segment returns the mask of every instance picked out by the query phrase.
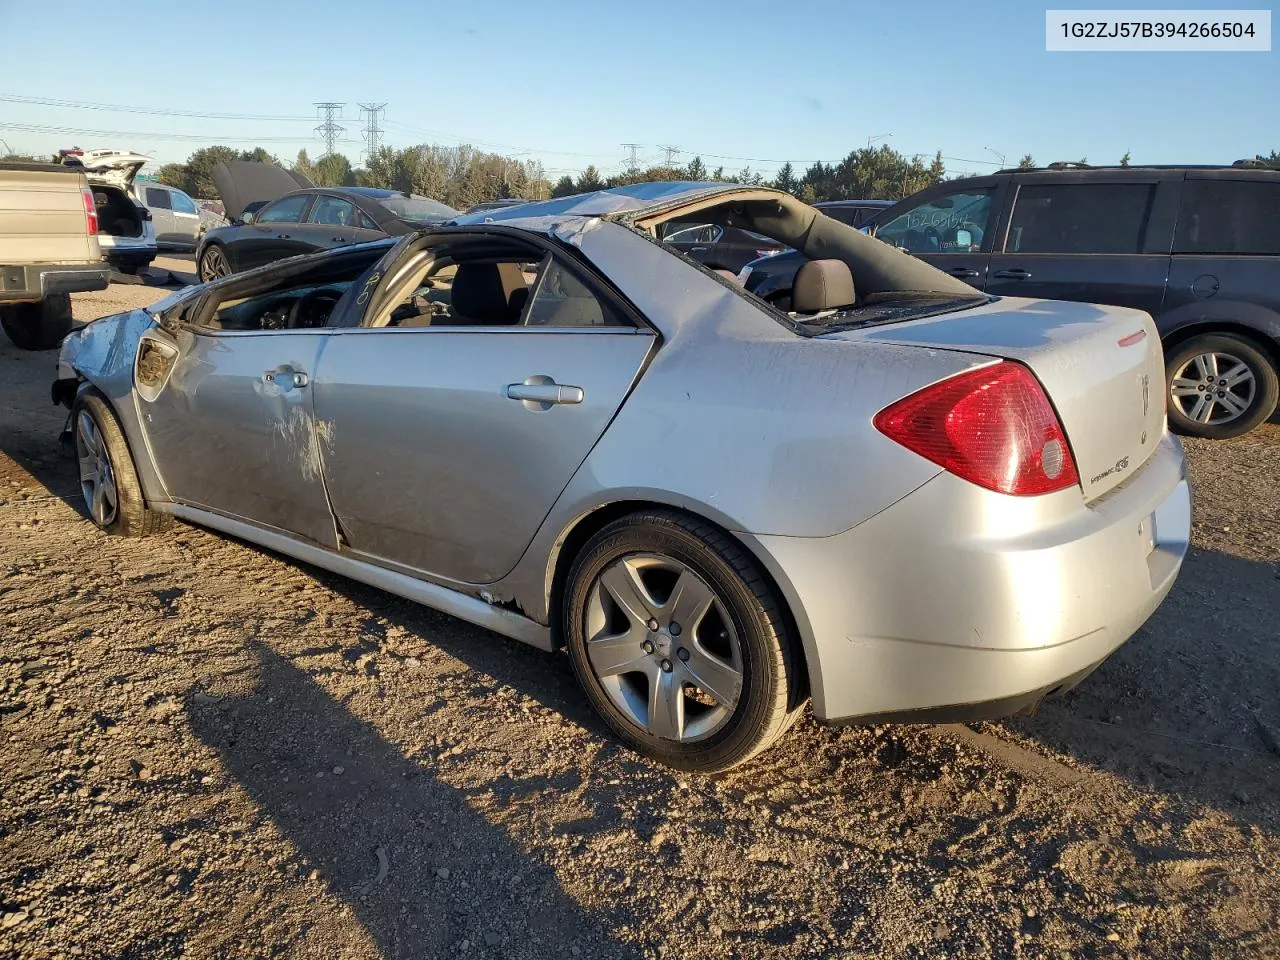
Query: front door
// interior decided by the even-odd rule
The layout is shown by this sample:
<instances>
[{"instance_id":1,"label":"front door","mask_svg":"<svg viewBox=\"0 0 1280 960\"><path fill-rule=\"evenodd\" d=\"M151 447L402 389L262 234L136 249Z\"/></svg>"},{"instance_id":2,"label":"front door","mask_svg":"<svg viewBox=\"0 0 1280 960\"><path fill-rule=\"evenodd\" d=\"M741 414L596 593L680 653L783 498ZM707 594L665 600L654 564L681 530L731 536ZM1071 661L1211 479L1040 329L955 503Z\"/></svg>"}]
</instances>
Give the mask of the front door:
<instances>
[{"instance_id":1,"label":"front door","mask_svg":"<svg viewBox=\"0 0 1280 960\"><path fill-rule=\"evenodd\" d=\"M1118 172L1078 179L1062 174L1033 174L1019 177L1002 245L991 254L986 292L997 295L1090 302L1132 307L1157 315L1161 308L1169 265L1171 232L1176 206L1177 182L1162 178L1160 173Z\"/></svg>"},{"instance_id":2,"label":"front door","mask_svg":"<svg viewBox=\"0 0 1280 960\"><path fill-rule=\"evenodd\" d=\"M243 230L243 237L235 240L234 258L238 269L242 271L307 251L298 233L311 199L311 194L292 194L263 207L250 225Z\"/></svg>"},{"instance_id":3,"label":"front door","mask_svg":"<svg viewBox=\"0 0 1280 960\"><path fill-rule=\"evenodd\" d=\"M939 185L895 205L879 217L874 236L916 256L943 271L980 289L987 283L987 265L994 242L995 228L1006 177L992 177L979 180L967 180L962 188Z\"/></svg>"},{"instance_id":4,"label":"front door","mask_svg":"<svg viewBox=\"0 0 1280 960\"><path fill-rule=\"evenodd\" d=\"M139 415L166 490L174 500L285 531L330 548L336 546L335 528L325 495L322 474L326 435L317 429L312 417L310 380L325 332L312 331L181 331L175 338L157 329L146 336L140 349L147 350L148 339L159 341L156 369L173 368L157 392L143 380L148 364L139 363Z\"/></svg>"},{"instance_id":5,"label":"front door","mask_svg":"<svg viewBox=\"0 0 1280 960\"><path fill-rule=\"evenodd\" d=\"M632 324L574 271L552 260L542 270L520 322L507 326L458 326L437 314L431 325L409 328L410 319L392 321L401 325L336 331L321 353L314 390L316 420L326 426L325 466L329 495L346 541L359 553L458 582L485 583L499 579L514 568L549 511L620 406L655 341L650 331Z\"/></svg>"},{"instance_id":6,"label":"front door","mask_svg":"<svg viewBox=\"0 0 1280 960\"><path fill-rule=\"evenodd\" d=\"M155 230L156 240L158 244L168 244L172 242L176 230L169 190L162 186L149 186L144 186L144 202L151 214Z\"/></svg>"}]
</instances>

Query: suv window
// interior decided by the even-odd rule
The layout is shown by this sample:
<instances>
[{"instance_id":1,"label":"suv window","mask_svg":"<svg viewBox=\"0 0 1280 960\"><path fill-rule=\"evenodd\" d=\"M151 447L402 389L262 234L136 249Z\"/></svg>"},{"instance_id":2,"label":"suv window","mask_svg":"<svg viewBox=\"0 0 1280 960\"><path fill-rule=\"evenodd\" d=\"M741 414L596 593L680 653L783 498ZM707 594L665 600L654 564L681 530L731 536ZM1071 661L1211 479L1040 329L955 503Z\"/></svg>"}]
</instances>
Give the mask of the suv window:
<instances>
[{"instance_id":1,"label":"suv window","mask_svg":"<svg viewBox=\"0 0 1280 960\"><path fill-rule=\"evenodd\" d=\"M981 249L989 225L994 188L951 193L936 197L890 220L876 231L876 237L913 253L967 253Z\"/></svg>"},{"instance_id":2,"label":"suv window","mask_svg":"<svg viewBox=\"0 0 1280 960\"><path fill-rule=\"evenodd\" d=\"M263 209L255 218L255 222L265 223L276 222L298 222L305 207L310 198L308 194L301 194L284 198Z\"/></svg>"},{"instance_id":3,"label":"suv window","mask_svg":"<svg viewBox=\"0 0 1280 960\"><path fill-rule=\"evenodd\" d=\"M176 211L181 213L194 215L199 213L196 203L189 196L182 192L174 190L169 192L170 198L172 202L172 208Z\"/></svg>"},{"instance_id":4,"label":"suv window","mask_svg":"<svg viewBox=\"0 0 1280 960\"><path fill-rule=\"evenodd\" d=\"M1139 253L1154 190L1154 184L1090 183L1032 184L1019 187L1004 248L1006 253L1105 254L1130 254Z\"/></svg>"},{"instance_id":5,"label":"suv window","mask_svg":"<svg viewBox=\"0 0 1280 960\"><path fill-rule=\"evenodd\" d=\"M317 200L308 217L309 222L317 224L345 226L352 226L355 220L355 206L348 201L333 196L321 196Z\"/></svg>"},{"instance_id":6,"label":"suv window","mask_svg":"<svg viewBox=\"0 0 1280 960\"><path fill-rule=\"evenodd\" d=\"M1209 180L1189 180L1184 183L1182 205L1175 238L1174 253L1257 255L1280 255L1280 182Z\"/></svg>"},{"instance_id":7,"label":"suv window","mask_svg":"<svg viewBox=\"0 0 1280 960\"><path fill-rule=\"evenodd\" d=\"M171 209L170 195L169 191L161 188L148 187L146 190L146 206L159 209Z\"/></svg>"},{"instance_id":8,"label":"suv window","mask_svg":"<svg viewBox=\"0 0 1280 960\"><path fill-rule=\"evenodd\" d=\"M584 283L557 261L552 260L541 277L525 323L529 326L581 327L586 326L631 326L629 322L619 316L606 304L601 302Z\"/></svg>"}]
</instances>

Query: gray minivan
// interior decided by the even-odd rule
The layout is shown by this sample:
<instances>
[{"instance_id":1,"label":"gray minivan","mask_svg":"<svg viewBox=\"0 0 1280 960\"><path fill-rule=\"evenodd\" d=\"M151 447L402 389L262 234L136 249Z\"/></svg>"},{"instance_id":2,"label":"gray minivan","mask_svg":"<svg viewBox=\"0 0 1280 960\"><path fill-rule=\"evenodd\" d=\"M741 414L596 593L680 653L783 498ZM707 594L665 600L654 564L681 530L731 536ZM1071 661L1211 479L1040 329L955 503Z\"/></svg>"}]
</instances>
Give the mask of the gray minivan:
<instances>
[{"instance_id":1,"label":"gray minivan","mask_svg":"<svg viewBox=\"0 0 1280 960\"><path fill-rule=\"evenodd\" d=\"M195 201L182 190L153 181L135 180L134 187L135 198L150 210L155 228L157 246L161 249L195 250L203 233L202 221L199 208Z\"/></svg>"}]
</instances>

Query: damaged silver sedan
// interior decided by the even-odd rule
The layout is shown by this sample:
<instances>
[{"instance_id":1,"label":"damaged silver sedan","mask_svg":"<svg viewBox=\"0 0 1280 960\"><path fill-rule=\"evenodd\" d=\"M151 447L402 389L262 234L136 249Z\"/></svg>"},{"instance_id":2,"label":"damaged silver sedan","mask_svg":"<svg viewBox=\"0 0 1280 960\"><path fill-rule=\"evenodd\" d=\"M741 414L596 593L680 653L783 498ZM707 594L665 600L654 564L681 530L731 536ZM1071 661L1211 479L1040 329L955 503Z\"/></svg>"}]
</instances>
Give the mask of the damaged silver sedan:
<instances>
[{"instance_id":1,"label":"damaged silver sedan","mask_svg":"<svg viewBox=\"0 0 1280 960\"><path fill-rule=\"evenodd\" d=\"M1165 428L1160 342L1148 315L1125 308L989 297L781 193L731 184L645 184L478 214L402 238L292 259L184 291L152 307L93 322L64 341L53 397L69 406L85 501L94 523L111 534L151 535L177 517L363 581L547 650L566 647L588 700L634 749L673 766L710 772L741 763L780 737L808 701L821 722L993 717L1024 709L1074 686L1138 629L1170 590L1188 546L1190 499L1181 447ZM751 230L805 254L787 314L661 242L692 222Z\"/></svg>"}]
</instances>

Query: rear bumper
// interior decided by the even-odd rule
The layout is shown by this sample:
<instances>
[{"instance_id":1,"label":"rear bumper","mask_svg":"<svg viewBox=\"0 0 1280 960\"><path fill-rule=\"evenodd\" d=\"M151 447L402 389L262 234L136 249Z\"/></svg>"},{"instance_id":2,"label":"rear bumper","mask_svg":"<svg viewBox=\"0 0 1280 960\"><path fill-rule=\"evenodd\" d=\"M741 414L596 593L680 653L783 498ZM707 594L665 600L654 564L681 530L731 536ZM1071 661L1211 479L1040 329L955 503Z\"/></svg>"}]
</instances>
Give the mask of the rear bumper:
<instances>
[{"instance_id":1,"label":"rear bumper","mask_svg":"<svg viewBox=\"0 0 1280 960\"><path fill-rule=\"evenodd\" d=\"M104 247L102 251L104 259L113 267L143 267L151 263L158 254L158 248L154 246L146 246L142 247Z\"/></svg>"},{"instance_id":2,"label":"rear bumper","mask_svg":"<svg viewBox=\"0 0 1280 960\"><path fill-rule=\"evenodd\" d=\"M1137 631L1167 595L1181 566L1190 538L1191 502L1181 445L1167 435L1147 463L1121 487L1085 507L1077 488L1044 497L1014 498L991 493L944 473L853 530L829 538L746 537L787 594L806 648L815 714L825 721L977 719L1016 712L1079 681Z\"/></svg>"},{"instance_id":3,"label":"rear bumper","mask_svg":"<svg viewBox=\"0 0 1280 960\"><path fill-rule=\"evenodd\" d=\"M110 271L104 264L84 264L72 265L50 264L32 264L28 265L0 265L0 302L28 302L41 300L50 294L92 291L105 289L109 284Z\"/></svg>"}]
</instances>

